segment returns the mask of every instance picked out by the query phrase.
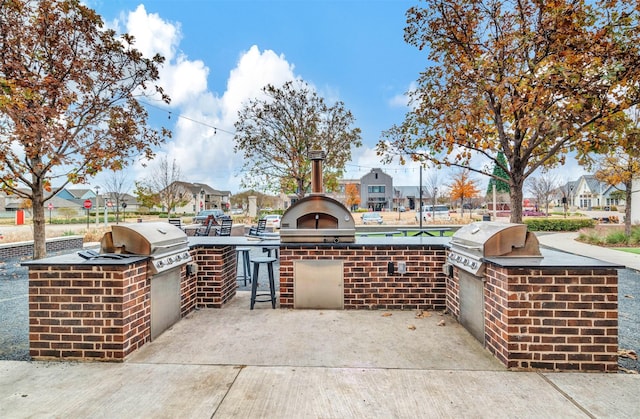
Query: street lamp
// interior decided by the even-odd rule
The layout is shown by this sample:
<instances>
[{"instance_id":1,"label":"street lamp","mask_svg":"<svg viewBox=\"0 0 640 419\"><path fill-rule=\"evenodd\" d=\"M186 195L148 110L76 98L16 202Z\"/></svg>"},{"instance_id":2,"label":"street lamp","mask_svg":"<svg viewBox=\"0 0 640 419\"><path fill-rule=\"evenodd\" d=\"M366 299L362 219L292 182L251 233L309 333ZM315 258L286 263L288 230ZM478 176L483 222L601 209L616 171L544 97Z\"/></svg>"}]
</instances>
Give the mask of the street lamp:
<instances>
[{"instance_id":1,"label":"street lamp","mask_svg":"<svg viewBox=\"0 0 640 419\"><path fill-rule=\"evenodd\" d=\"M107 227L108 225L108 211L107 198L108 196L106 192L105 194L103 194L104 213L104 226Z\"/></svg>"},{"instance_id":2,"label":"street lamp","mask_svg":"<svg viewBox=\"0 0 640 419\"><path fill-rule=\"evenodd\" d=\"M433 197L432 216L432 220L434 224L435 222L435 218L436 204L438 188L436 187L434 187L433 193Z\"/></svg>"},{"instance_id":3,"label":"street lamp","mask_svg":"<svg viewBox=\"0 0 640 419\"><path fill-rule=\"evenodd\" d=\"M200 191L200 198L201 196L200 203L200 210L204 209L204 205L203 203L205 195L205 192L203 188Z\"/></svg>"},{"instance_id":4,"label":"street lamp","mask_svg":"<svg viewBox=\"0 0 640 419\"><path fill-rule=\"evenodd\" d=\"M98 184L96 187L95 185L96 197L96 210L95 208L96 214L96 220L95 225L96 223L96 228L98 227L99 217L99 204L98 199L99 201L99 195L100 187Z\"/></svg>"}]
</instances>

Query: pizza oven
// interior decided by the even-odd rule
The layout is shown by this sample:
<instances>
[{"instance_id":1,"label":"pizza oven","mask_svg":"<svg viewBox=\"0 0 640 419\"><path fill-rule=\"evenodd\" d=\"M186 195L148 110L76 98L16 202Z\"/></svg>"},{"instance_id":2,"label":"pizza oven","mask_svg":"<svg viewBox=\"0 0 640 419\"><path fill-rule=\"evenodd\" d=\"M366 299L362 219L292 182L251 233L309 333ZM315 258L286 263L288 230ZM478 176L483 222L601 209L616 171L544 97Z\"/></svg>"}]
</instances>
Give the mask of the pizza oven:
<instances>
[{"instance_id":1,"label":"pizza oven","mask_svg":"<svg viewBox=\"0 0 640 419\"><path fill-rule=\"evenodd\" d=\"M324 151L316 150L309 153L312 164L312 178L311 193L295 203L284 213L281 221L280 238L281 243L303 242L312 243L336 243L343 242L350 243L355 241L355 222L349 210L340 202L325 195L323 190L322 165L325 155Z\"/></svg>"}]
</instances>

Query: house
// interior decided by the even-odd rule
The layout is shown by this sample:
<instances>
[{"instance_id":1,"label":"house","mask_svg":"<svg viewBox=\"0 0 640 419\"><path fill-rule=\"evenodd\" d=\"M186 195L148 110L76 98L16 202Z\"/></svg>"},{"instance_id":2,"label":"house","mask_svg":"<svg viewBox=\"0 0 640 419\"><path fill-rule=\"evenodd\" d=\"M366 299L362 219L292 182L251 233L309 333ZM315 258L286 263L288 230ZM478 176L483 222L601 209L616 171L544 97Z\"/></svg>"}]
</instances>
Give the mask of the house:
<instances>
[{"instance_id":1,"label":"house","mask_svg":"<svg viewBox=\"0 0 640 419\"><path fill-rule=\"evenodd\" d=\"M231 191L220 191L213 188L206 184L178 181L173 184L177 184L182 191L187 202L185 205L175 208L172 212L179 213L197 213L198 211L219 208L226 211L230 209Z\"/></svg>"},{"instance_id":2,"label":"house","mask_svg":"<svg viewBox=\"0 0 640 419\"><path fill-rule=\"evenodd\" d=\"M364 175L360 180L361 208L367 208L374 211L389 211L393 209L393 181L391 176L385 173L379 168L373 168L369 173Z\"/></svg>"},{"instance_id":3,"label":"house","mask_svg":"<svg viewBox=\"0 0 640 419\"><path fill-rule=\"evenodd\" d=\"M396 210L400 207L403 207L407 210L414 210L419 208L420 196L420 186L394 186L393 205L393 209ZM433 203L434 198L424 185L422 188L422 201L423 205Z\"/></svg>"},{"instance_id":4,"label":"house","mask_svg":"<svg viewBox=\"0 0 640 419\"><path fill-rule=\"evenodd\" d=\"M599 208L617 206L624 206L624 200L613 192L625 189L623 184L612 186L600 181L593 175L584 175L574 181L571 181L560 187L556 197L558 205L562 205L562 197L567 197L567 204L571 207L577 207L586 210L591 210L594 208Z\"/></svg>"}]
</instances>

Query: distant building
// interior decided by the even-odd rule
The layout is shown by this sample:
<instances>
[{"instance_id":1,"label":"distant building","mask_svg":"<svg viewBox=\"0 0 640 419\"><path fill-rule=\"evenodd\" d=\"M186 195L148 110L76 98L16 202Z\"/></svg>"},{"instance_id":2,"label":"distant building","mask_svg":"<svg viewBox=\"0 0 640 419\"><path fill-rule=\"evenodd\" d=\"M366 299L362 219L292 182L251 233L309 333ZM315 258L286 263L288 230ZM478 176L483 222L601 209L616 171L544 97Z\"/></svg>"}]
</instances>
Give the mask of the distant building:
<instances>
[{"instance_id":1,"label":"distant building","mask_svg":"<svg viewBox=\"0 0 640 419\"><path fill-rule=\"evenodd\" d=\"M379 168L374 168L360 179L360 185L361 208L367 208L374 211L390 211L393 207L393 181L391 176L385 173Z\"/></svg>"},{"instance_id":2,"label":"distant building","mask_svg":"<svg viewBox=\"0 0 640 419\"><path fill-rule=\"evenodd\" d=\"M218 208L226 211L230 209L231 191L220 191L213 188L206 184L184 182L180 181L176 183L183 188L185 196L186 204L180 207L177 207L171 211L177 213L196 213L202 210L206 210Z\"/></svg>"},{"instance_id":3,"label":"distant building","mask_svg":"<svg viewBox=\"0 0 640 419\"><path fill-rule=\"evenodd\" d=\"M562 206L562 197L566 195L568 205L586 210L592 210L594 207L599 208L618 206L624 206L626 202L613 192L620 190L625 190L624 185L620 185L612 186L600 181L593 175L584 175L574 181L568 182L560 188L556 195L556 205Z\"/></svg>"}]
</instances>

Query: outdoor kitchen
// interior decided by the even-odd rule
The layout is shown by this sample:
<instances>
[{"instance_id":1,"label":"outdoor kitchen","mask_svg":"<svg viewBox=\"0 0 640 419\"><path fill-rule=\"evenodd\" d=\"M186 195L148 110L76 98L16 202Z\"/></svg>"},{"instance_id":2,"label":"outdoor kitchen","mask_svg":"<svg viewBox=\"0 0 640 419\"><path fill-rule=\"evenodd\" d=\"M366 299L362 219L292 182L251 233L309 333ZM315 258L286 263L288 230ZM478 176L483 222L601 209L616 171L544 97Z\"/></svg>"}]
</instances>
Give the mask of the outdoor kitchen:
<instances>
[{"instance_id":1,"label":"outdoor kitchen","mask_svg":"<svg viewBox=\"0 0 640 419\"><path fill-rule=\"evenodd\" d=\"M198 307L222 309L236 296L237 255L236 246L278 247L280 262L278 297L279 309L356 310L429 310L449 313L507 368L523 370L591 371L612 372L617 370L618 333L617 274L618 265L542 248L535 234L528 232L525 225L482 221L463 226L451 237L357 237L353 215L339 202L322 193L322 152L313 152L311 156L313 172L312 192L289 208L282 217L280 237L188 237L178 228L167 223L143 223L119 226L103 238L100 253L67 255L28 262L30 282L30 353L33 359L67 359L121 361Z\"/></svg>"}]
</instances>

